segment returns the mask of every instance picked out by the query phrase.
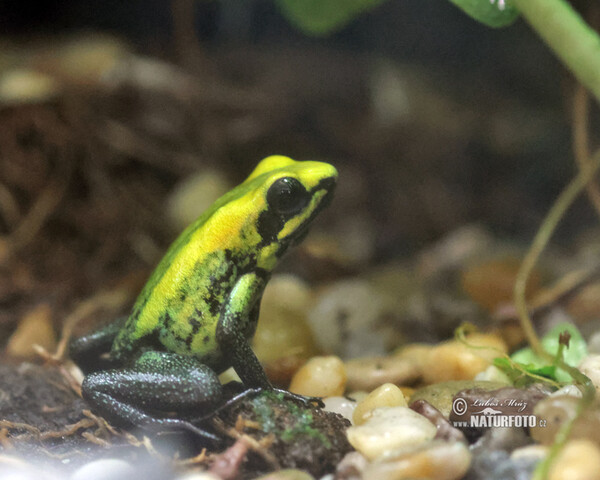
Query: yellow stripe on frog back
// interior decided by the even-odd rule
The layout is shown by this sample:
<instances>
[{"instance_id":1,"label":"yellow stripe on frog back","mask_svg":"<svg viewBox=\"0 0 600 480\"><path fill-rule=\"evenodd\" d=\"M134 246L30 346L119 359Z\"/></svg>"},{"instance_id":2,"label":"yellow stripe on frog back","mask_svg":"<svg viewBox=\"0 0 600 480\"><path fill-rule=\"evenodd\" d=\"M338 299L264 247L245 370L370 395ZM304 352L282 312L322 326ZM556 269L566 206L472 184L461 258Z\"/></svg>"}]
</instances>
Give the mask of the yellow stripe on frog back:
<instances>
[{"instance_id":1,"label":"yellow stripe on frog back","mask_svg":"<svg viewBox=\"0 0 600 480\"><path fill-rule=\"evenodd\" d=\"M137 321L134 337L139 338L153 332L159 323L161 314L165 308L165 302L169 299L177 297L181 285L194 274L194 270L198 265L208 261L208 256L215 251L228 249L241 251L260 242L260 237L254 227L258 215L262 208L257 204L264 201L261 195L257 195L254 189L239 198L228 203L222 208L215 211L205 222L203 227L192 232L185 244L181 245L174 257L170 258L170 265L163 271L160 279L149 293L144 308Z\"/></svg>"}]
</instances>

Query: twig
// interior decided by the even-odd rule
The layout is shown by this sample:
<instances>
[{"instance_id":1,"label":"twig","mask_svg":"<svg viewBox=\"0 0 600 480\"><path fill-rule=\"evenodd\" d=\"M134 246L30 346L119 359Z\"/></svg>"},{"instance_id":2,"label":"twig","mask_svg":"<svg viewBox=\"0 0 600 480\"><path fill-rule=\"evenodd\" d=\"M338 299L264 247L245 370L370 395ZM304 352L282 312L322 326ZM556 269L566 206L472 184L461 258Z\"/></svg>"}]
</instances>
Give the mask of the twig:
<instances>
[{"instance_id":1,"label":"twig","mask_svg":"<svg viewBox=\"0 0 600 480\"><path fill-rule=\"evenodd\" d=\"M591 155L589 141L589 96L588 91L579 83L576 88L573 100L573 122L572 127L574 158L581 172L590 167ZM586 186L587 193L590 201L599 216L600 214L600 187L597 182L590 181Z\"/></svg>"},{"instance_id":2,"label":"twig","mask_svg":"<svg viewBox=\"0 0 600 480\"><path fill-rule=\"evenodd\" d=\"M4 239L8 246L9 252L13 254L33 240L62 200L65 194L71 178L73 170L73 161L63 159L61 165L57 170L54 177L42 191L16 228Z\"/></svg>"}]
</instances>

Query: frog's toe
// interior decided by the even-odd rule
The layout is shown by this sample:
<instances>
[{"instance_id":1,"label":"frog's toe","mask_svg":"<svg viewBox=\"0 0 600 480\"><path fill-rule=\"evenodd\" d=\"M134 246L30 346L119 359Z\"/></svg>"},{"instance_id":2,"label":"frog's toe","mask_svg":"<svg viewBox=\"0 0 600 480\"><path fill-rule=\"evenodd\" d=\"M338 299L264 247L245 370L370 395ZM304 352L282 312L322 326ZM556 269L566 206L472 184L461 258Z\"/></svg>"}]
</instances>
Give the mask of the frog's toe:
<instances>
[{"instance_id":1,"label":"frog's toe","mask_svg":"<svg viewBox=\"0 0 600 480\"><path fill-rule=\"evenodd\" d=\"M321 408L323 408L325 405L323 401L320 397L314 397L306 396L294 393L286 390L280 389L272 389L276 392L282 394L286 398L303 404L307 406L315 406Z\"/></svg>"}]
</instances>

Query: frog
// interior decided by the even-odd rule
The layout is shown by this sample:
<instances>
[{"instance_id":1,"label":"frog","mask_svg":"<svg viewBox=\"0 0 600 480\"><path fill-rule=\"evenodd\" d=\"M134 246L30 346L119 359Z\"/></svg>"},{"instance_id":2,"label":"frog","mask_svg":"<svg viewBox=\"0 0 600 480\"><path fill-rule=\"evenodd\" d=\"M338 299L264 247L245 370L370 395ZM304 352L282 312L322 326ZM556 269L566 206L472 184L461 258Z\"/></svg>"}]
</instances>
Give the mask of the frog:
<instances>
[{"instance_id":1,"label":"frog","mask_svg":"<svg viewBox=\"0 0 600 480\"><path fill-rule=\"evenodd\" d=\"M150 276L134 304L129 315L97 331L74 340L70 346L71 358L81 366L85 375L81 387L82 397L95 411L116 426L188 430L210 441L217 441L215 435L197 426L198 412L215 411L224 401L224 393L218 375L232 366L246 391L275 390L250 345L257 326L262 295L273 270L286 251L305 237L312 221L331 200L338 178L336 167L321 161L296 161L283 155L272 155L262 160L242 183L221 197L178 236Z\"/></svg>"}]
</instances>

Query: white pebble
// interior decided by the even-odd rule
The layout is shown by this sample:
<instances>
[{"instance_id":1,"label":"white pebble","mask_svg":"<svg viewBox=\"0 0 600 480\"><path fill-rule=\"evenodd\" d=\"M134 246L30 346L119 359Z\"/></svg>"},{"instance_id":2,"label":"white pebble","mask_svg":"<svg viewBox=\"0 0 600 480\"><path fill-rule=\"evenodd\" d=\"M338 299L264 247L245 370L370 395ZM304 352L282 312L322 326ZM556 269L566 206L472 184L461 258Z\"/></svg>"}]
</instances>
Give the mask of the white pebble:
<instances>
[{"instance_id":1,"label":"white pebble","mask_svg":"<svg viewBox=\"0 0 600 480\"><path fill-rule=\"evenodd\" d=\"M593 355L589 355L583 359L579 366L580 371L590 379L594 385L598 394L600 391L600 354Z\"/></svg>"},{"instance_id":2,"label":"white pebble","mask_svg":"<svg viewBox=\"0 0 600 480\"><path fill-rule=\"evenodd\" d=\"M548 447L543 445L533 444L534 445L529 445L515 449L511 454L510 457L513 460L527 459L530 460L543 460L546 456L548 452Z\"/></svg>"},{"instance_id":3,"label":"white pebble","mask_svg":"<svg viewBox=\"0 0 600 480\"><path fill-rule=\"evenodd\" d=\"M367 457L372 460L392 451L404 447L422 444L434 438L437 432L436 426L423 416L406 407L382 407L372 411L371 416L363 425L351 427L347 430L348 439L353 447Z\"/></svg>"},{"instance_id":4,"label":"white pebble","mask_svg":"<svg viewBox=\"0 0 600 480\"><path fill-rule=\"evenodd\" d=\"M352 422L352 417L354 410L357 406L357 402L353 400L348 399L342 396L333 396L322 399L325 405L324 410L342 415L345 418Z\"/></svg>"},{"instance_id":5,"label":"white pebble","mask_svg":"<svg viewBox=\"0 0 600 480\"><path fill-rule=\"evenodd\" d=\"M363 478L367 479L388 480L396 480L413 478L417 479L456 480L463 478L470 466L471 460L471 454L467 446L460 442L456 443L451 443L440 441L434 441L428 444L398 451L388 457L378 459L367 466L363 473Z\"/></svg>"},{"instance_id":6,"label":"white pebble","mask_svg":"<svg viewBox=\"0 0 600 480\"><path fill-rule=\"evenodd\" d=\"M178 480L220 480L222 479L218 476L208 472L191 472L193 473L188 473L181 476L176 479Z\"/></svg>"},{"instance_id":7,"label":"white pebble","mask_svg":"<svg viewBox=\"0 0 600 480\"><path fill-rule=\"evenodd\" d=\"M580 398L582 397L582 393L580 389L576 386L572 384L568 384L559 389L554 392L553 392L548 396L557 396L566 395L575 397Z\"/></svg>"},{"instance_id":8,"label":"white pebble","mask_svg":"<svg viewBox=\"0 0 600 480\"><path fill-rule=\"evenodd\" d=\"M70 480L113 480L119 478L126 478L135 474L135 468L125 461L118 459L101 459L85 464L73 473Z\"/></svg>"}]
</instances>

